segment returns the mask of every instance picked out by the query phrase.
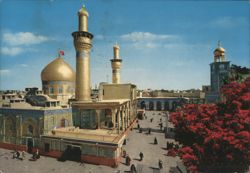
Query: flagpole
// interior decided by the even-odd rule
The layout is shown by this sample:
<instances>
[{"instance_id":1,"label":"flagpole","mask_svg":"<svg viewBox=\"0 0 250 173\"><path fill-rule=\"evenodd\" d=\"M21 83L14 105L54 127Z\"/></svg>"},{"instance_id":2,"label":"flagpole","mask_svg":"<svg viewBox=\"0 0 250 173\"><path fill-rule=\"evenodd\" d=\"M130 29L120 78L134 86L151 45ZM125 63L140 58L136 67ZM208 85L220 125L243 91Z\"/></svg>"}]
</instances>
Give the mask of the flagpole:
<instances>
[{"instance_id":1,"label":"flagpole","mask_svg":"<svg viewBox=\"0 0 250 173\"><path fill-rule=\"evenodd\" d=\"M58 57L61 58L60 52L60 48L58 48Z\"/></svg>"}]
</instances>

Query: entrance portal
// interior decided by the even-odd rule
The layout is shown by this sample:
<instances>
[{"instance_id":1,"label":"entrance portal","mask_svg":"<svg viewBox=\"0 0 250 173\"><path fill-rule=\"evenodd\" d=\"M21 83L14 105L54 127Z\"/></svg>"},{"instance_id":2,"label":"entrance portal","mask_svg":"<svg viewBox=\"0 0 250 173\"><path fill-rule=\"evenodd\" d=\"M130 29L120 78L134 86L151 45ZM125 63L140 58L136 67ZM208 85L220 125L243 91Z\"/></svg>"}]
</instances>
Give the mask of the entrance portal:
<instances>
[{"instance_id":1,"label":"entrance portal","mask_svg":"<svg viewBox=\"0 0 250 173\"><path fill-rule=\"evenodd\" d=\"M71 145L67 145L67 147L65 151L64 151L62 155L59 159L60 161L64 161L68 160L80 162L81 160L81 150L80 146Z\"/></svg>"}]
</instances>

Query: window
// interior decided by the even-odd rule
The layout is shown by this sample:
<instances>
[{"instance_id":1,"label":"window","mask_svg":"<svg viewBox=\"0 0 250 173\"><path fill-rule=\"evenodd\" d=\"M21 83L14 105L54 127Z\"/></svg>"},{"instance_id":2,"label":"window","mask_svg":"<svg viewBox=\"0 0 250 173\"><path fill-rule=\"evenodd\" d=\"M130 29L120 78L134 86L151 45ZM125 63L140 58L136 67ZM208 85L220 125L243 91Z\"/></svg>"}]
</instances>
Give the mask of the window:
<instances>
[{"instance_id":1,"label":"window","mask_svg":"<svg viewBox=\"0 0 250 173\"><path fill-rule=\"evenodd\" d=\"M49 89L49 94L53 94L54 93L54 89L55 88L51 87Z\"/></svg>"},{"instance_id":2,"label":"window","mask_svg":"<svg viewBox=\"0 0 250 173\"><path fill-rule=\"evenodd\" d=\"M220 64L219 66L220 70L223 70L224 68L224 64Z\"/></svg>"},{"instance_id":3,"label":"window","mask_svg":"<svg viewBox=\"0 0 250 173\"><path fill-rule=\"evenodd\" d=\"M63 93L63 88L61 87L58 88L58 93L61 94Z\"/></svg>"}]
</instances>

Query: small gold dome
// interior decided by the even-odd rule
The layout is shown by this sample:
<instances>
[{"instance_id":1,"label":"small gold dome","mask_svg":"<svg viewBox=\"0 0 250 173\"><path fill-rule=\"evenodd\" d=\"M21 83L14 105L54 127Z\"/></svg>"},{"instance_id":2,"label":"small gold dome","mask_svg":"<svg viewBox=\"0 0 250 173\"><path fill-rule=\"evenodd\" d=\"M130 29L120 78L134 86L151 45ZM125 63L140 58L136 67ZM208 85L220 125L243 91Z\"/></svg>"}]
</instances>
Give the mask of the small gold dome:
<instances>
[{"instance_id":1,"label":"small gold dome","mask_svg":"<svg viewBox=\"0 0 250 173\"><path fill-rule=\"evenodd\" d=\"M225 49L222 47L217 47L214 51L214 52L217 51L221 52L225 52Z\"/></svg>"},{"instance_id":2,"label":"small gold dome","mask_svg":"<svg viewBox=\"0 0 250 173\"><path fill-rule=\"evenodd\" d=\"M75 76L76 76L75 72L70 65L63 60L63 58L57 58L51 62L43 69L41 73L41 77L42 81L66 81L75 82Z\"/></svg>"}]
</instances>

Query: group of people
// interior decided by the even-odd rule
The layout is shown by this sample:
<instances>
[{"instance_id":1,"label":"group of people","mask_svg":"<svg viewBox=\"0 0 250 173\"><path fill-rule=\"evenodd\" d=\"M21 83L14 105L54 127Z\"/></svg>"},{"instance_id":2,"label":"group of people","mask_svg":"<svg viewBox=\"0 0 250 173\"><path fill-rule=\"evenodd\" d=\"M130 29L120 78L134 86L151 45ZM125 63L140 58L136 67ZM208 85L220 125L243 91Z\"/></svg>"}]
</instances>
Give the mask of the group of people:
<instances>
[{"instance_id":1,"label":"group of people","mask_svg":"<svg viewBox=\"0 0 250 173\"><path fill-rule=\"evenodd\" d=\"M22 160L25 158L25 152L23 151L20 153L19 151L15 150L13 154L13 159L16 159L14 158Z\"/></svg>"},{"instance_id":2,"label":"group of people","mask_svg":"<svg viewBox=\"0 0 250 173\"><path fill-rule=\"evenodd\" d=\"M13 154L13 157L11 158L15 159L24 160L25 156L25 151L22 151L21 153L17 150L15 150ZM34 151L33 155L32 153L32 158L29 160L35 161L40 158L40 154L38 148L35 153Z\"/></svg>"},{"instance_id":3,"label":"group of people","mask_svg":"<svg viewBox=\"0 0 250 173\"><path fill-rule=\"evenodd\" d=\"M32 159L30 160L35 161L40 158L40 154L38 149L37 148L36 153L35 151L32 155Z\"/></svg>"},{"instance_id":4,"label":"group of people","mask_svg":"<svg viewBox=\"0 0 250 173\"><path fill-rule=\"evenodd\" d=\"M172 143L174 142L167 142L167 150L174 149L172 148L177 149L179 149L179 145L177 144Z\"/></svg>"}]
</instances>

